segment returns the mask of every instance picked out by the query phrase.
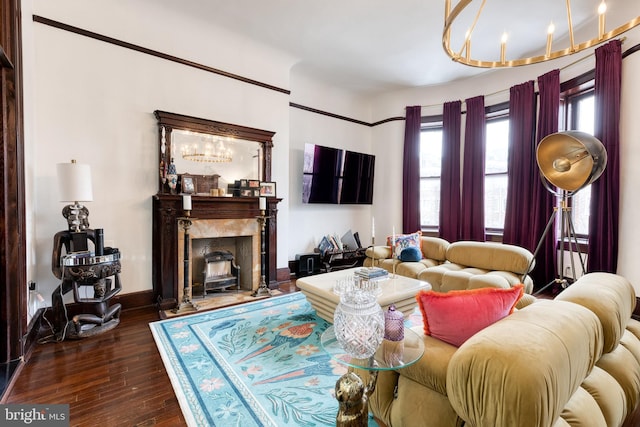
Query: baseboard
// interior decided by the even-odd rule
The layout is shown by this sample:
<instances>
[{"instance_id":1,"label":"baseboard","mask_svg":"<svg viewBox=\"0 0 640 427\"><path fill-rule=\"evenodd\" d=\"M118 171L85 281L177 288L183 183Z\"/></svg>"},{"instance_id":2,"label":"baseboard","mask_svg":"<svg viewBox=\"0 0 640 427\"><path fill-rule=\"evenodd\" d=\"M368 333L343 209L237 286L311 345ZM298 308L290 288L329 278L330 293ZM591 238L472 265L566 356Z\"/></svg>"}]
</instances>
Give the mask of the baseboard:
<instances>
[{"instance_id":1,"label":"baseboard","mask_svg":"<svg viewBox=\"0 0 640 427\"><path fill-rule=\"evenodd\" d=\"M123 310L145 307L154 305L155 303L153 290L146 290L142 291L124 294L119 294L115 296L110 300L111 304L120 303Z\"/></svg>"},{"instance_id":2,"label":"baseboard","mask_svg":"<svg viewBox=\"0 0 640 427\"><path fill-rule=\"evenodd\" d=\"M291 272L290 268L286 267L288 268L281 268L277 269L276 274L276 279L278 283L290 281L291 279Z\"/></svg>"},{"instance_id":3,"label":"baseboard","mask_svg":"<svg viewBox=\"0 0 640 427\"><path fill-rule=\"evenodd\" d=\"M42 325L43 314L45 313L46 309L41 307L31 319L27 327L27 332L24 337L23 350L23 357L25 361L29 360L37 342Z\"/></svg>"}]
</instances>

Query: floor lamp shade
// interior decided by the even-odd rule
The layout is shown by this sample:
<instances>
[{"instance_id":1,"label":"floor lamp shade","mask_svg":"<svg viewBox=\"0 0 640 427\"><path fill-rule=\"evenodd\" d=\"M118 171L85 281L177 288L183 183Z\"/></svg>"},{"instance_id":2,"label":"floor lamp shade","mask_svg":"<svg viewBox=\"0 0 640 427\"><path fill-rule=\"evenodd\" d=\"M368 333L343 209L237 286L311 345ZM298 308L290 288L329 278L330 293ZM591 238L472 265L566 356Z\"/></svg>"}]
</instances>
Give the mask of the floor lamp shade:
<instances>
[{"instance_id":1,"label":"floor lamp shade","mask_svg":"<svg viewBox=\"0 0 640 427\"><path fill-rule=\"evenodd\" d=\"M70 163L63 163L57 164L57 172L59 188L60 201L78 202L93 201L91 171L89 165L76 163L74 159Z\"/></svg>"},{"instance_id":2,"label":"floor lamp shade","mask_svg":"<svg viewBox=\"0 0 640 427\"><path fill-rule=\"evenodd\" d=\"M539 168L547 182L572 194L587 186L600 177L607 164L607 154L604 146L598 139L589 134L578 131L565 131L548 135L537 146L537 160Z\"/></svg>"}]
</instances>

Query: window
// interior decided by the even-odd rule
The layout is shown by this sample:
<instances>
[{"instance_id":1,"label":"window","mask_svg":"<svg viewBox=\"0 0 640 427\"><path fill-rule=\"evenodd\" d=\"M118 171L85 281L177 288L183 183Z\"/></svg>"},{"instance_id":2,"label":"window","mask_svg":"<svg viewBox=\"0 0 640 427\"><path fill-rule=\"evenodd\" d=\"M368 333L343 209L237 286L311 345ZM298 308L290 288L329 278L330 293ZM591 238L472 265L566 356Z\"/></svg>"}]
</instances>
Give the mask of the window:
<instances>
[{"instance_id":1,"label":"window","mask_svg":"<svg viewBox=\"0 0 640 427\"><path fill-rule=\"evenodd\" d=\"M567 129L572 130L578 130L593 135L594 131L595 109L595 99L593 89L573 95L568 95L565 100L567 118L566 116ZM574 195L570 200L573 225L577 236L587 238L589 229L589 214L591 194L591 186L587 186Z\"/></svg>"},{"instance_id":2,"label":"window","mask_svg":"<svg viewBox=\"0 0 640 427\"><path fill-rule=\"evenodd\" d=\"M488 119L486 126L485 176L485 194L484 198L485 206L485 229L487 232L502 233L504 228L507 194L507 184L508 180L507 176L508 154L509 128L508 115L506 118L503 114L498 117Z\"/></svg>"},{"instance_id":3,"label":"window","mask_svg":"<svg viewBox=\"0 0 640 427\"><path fill-rule=\"evenodd\" d=\"M423 128L421 132L420 147L420 220L421 228L426 230L437 231L439 224L440 194L441 165L442 159L442 125Z\"/></svg>"}]
</instances>

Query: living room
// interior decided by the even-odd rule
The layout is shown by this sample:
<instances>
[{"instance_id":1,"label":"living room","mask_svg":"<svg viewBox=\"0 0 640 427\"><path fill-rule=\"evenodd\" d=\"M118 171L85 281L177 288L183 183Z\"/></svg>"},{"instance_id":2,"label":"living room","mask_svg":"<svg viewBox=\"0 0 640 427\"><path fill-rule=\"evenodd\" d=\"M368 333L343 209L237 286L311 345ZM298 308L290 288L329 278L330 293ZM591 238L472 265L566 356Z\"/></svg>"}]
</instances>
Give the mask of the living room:
<instances>
[{"instance_id":1,"label":"living room","mask_svg":"<svg viewBox=\"0 0 640 427\"><path fill-rule=\"evenodd\" d=\"M52 236L66 225L59 213L64 204L57 200L56 164L74 159L92 166L95 201L88 203L91 227L104 228L106 245L118 247L123 255L123 294L148 292L151 288L151 198L157 191L157 128L153 110L162 110L273 131L272 180L277 183L278 211L277 269L285 269L296 254L312 252L325 234L358 231L364 243L370 240L371 218L375 217L379 235L390 235L393 227L402 228L401 192L402 164L403 119L406 105L423 105L422 116L440 113L443 102L477 95L480 86L488 105L506 101L509 87L537 77L549 69L550 64L489 72L454 84L399 90L364 96L325 85L299 72L293 60L285 55L170 9L148 7L144 4L108 7L100 14L71 2L67 11L63 3L35 2L31 11L23 10L25 41L25 81L34 83L25 86L25 142L27 209L33 219L28 223L27 280L36 281L39 291L47 298L57 285L50 266ZM377 157L373 204L357 206L312 205L302 203L302 156L305 142L373 153ZM640 90L633 76L638 59L633 54L624 60L621 118L622 164L619 272L635 283L640 275L633 258L635 196L633 189L635 169L625 163L634 158L634 146L623 141L633 141L638 132L633 116L636 91ZM31 14L99 33L107 20L111 37L190 60L290 91L290 95L153 57L27 19ZM561 71L561 81L577 76L594 66L587 60ZM136 22L136 38L127 34L132 30L125 17L147 15L146 22ZM291 105L308 107L359 121L363 124L315 113ZM625 48L635 46L636 30L626 33ZM208 40L205 49L197 48L194 39ZM170 33L156 22L172 22ZM374 127L367 124L390 120ZM180 52L187 45L191 51Z\"/></svg>"},{"instance_id":2,"label":"living room","mask_svg":"<svg viewBox=\"0 0 640 427\"><path fill-rule=\"evenodd\" d=\"M402 228L402 154L405 106L422 105L422 116L441 114L442 103L484 94L487 106L508 101L508 88L559 67L562 82L593 69L593 57L574 64L574 58L504 70L495 70L445 84L416 87L388 88L373 92L348 90L317 79L294 56L222 27L212 26L182 8L152 1L87 4L79 1L22 1L24 132L26 279L21 285L26 301L27 282L33 281L48 304L58 281L51 271L52 237L66 226L57 195L56 165L75 159L92 167L94 200L88 203L90 226L105 229L105 244L119 248L122 254L122 299L152 304L152 197L157 191L158 164L157 157L158 130L153 111L162 110L276 132L273 139L272 180L277 183L278 210L277 277L288 279L289 263L297 254L312 252L325 234L358 231L364 243L371 240L371 218L375 217L377 236L386 236ZM301 203L304 143L313 143L374 154L377 158L373 205L368 206L310 205ZM631 54L623 59L620 137L621 143L620 246L617 272L629 279L640 293L640 267L635 259L636 243L640 237L634 214L640 206L635 185L640 177L633 164L640 154L640 123L635 118L640 86L635 77L640 70L640 54ZM209 71L145 53L104 39L110 38L206 66L233 76ZM640 44L640 30L636 28L624 34L623 52ZM615 11L611 12L637 16L639 11ZM430 37L440 38L439 27ZM439 7L433 14L442 15Z\"/></svg>"}]
</instances>

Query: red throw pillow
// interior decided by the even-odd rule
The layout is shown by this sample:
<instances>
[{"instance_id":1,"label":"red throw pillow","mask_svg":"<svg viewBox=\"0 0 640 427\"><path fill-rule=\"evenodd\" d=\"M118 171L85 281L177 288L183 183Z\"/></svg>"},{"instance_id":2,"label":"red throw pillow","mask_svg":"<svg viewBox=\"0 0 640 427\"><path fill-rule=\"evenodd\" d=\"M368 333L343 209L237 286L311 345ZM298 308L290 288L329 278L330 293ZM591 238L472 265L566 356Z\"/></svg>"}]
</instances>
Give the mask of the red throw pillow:
<instances>
[{"instance_id":1,"label":"red throw pillow","mask_svg":"<svg viewBox=\"0 0 640 427\"><path fill-rule=\"evenodd\" d=\"M416 296L424 321L424 333L434 337L458 347L469 338L479 331L512 313L517 303L523 294L524 284L519 284L509 289L497 288L483 288L468 290L451 291L446 293L441 293L433 291L420 291Z\"/></svg>"}]
</instances>

